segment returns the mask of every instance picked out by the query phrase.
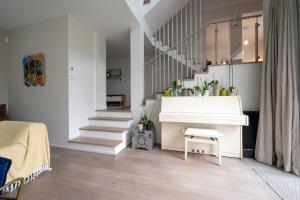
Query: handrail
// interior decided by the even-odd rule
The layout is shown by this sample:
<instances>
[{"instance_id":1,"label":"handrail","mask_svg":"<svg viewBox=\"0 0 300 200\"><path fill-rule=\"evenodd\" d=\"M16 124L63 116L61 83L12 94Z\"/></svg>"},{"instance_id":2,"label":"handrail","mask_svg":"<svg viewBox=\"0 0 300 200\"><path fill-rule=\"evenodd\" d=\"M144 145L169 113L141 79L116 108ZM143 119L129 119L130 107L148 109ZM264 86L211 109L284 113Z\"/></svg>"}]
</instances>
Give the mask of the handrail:
<instances>
[{"instance_id":1,"label":"handrail","mask_svg":"<svg viewBox=\"0 0 300 200\"><path fill-rule=\"evenodd\" d=\"M262 17L262 14L257 14L259 15L252 15L238 18L234 19L226 20L222 20L214 22L209 23L205 25L196 31L191 34L181 41L168 48L168 49L163 51L153 58L145 63L144 64L144 65L148 65L148 64L153 62L156 59L164 54L165 54L176 47L183 43L192 37L205 29L210 25L216 25L221 23L237 21L242 21L240 20L255 18Z\"/></svg>"}]
</instances>

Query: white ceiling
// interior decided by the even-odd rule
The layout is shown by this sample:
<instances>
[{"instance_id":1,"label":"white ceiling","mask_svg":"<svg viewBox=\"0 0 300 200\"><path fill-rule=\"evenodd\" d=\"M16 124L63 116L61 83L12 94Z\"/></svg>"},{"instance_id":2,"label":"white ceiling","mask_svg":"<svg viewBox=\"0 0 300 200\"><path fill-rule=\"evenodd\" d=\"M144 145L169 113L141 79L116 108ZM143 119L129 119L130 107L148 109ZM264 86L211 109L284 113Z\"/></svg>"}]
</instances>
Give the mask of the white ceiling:
<instances>
[{"instance_id":1,"label":"white ceiling","mask_svg":"<svg viewBox=\"0 0 300 200\"><path fill-rule=\"evenodd\" d=\"M72 15L82 22L107 38L107 57L124 57L130 55L130 27L136 26L138 23L128 7L125 0L0 0L0 29L9 30L50 19L56 17L68 14ZM151 31L153 32L163 25L185 5L189 0L161 0L145 15L145 19ZM222 7L227 7L233 4L240 4L258 1L262 0L204 0L205 10L215 9ZM145 44L146 48L145 54L150 54L153 50L147 41Z\"/></svg>"},{"instance_id":2,"label":"white ceiling","mask_svg":"<svg viewBox=\"0 0 300 200\"><path fill-rule=\"evenodd\" d=\"M186 0L161 0L145 15L145 19L151 31L154 32L159 28L162 26L185 5L188 1Z\"/></svg>"},{"instance_id":3,"label":"white ceiling","mask_svg":"<svg viewBox=\"0 0 300 200\"><path fill-rule=\"evenodd\" d=\"M110 36L128 29L131 26L137 25L137 22L124 0L0 0L0 28L5 29L12 29L42 21L67 14L71 14L84 23L105 36Z\"/></svg>"},{"instance_id":4,"label":"white ceiling","mask_svg":"<svg viewBox=\"0 0 300 200\"><path fill-rule=\"evenodd\" d=\"M129 33L130 27L138 25L138 23L134 16L131 12L124 0L0 0L0 29L8 30L32 24L67 14L73 15L75 17L84 24L98 32L107 38L108 49L107 51L109 57L110 54L123 55L127 55L129 52Z\"/></svg>"}]
</instances>

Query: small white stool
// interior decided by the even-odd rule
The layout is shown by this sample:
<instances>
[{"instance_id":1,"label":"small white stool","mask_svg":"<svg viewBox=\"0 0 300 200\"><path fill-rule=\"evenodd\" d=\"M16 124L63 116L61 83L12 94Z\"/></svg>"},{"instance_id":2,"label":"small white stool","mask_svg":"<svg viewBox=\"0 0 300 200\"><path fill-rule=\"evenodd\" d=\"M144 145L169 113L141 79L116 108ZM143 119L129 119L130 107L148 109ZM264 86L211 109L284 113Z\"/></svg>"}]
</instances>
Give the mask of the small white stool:
<instances>
[{"instance_id":1,"label":"small white stool","mask_svg":"<svg viewBox=\"0 0 300 200\"><path fill-rule=\"evenodd\" d=\"M185 131L184 129L185 139L185 160L187 160L188 147L188 143L190 142L197 143L201 143L212 144L217 145L217 156L219 160L219 165L222 165L221 160L222 155L221 146L221 138L223 137L223 133L218 132L218 131L211 129L190 128L189 128L188 127Z\"/></svg>"}]
</instances>

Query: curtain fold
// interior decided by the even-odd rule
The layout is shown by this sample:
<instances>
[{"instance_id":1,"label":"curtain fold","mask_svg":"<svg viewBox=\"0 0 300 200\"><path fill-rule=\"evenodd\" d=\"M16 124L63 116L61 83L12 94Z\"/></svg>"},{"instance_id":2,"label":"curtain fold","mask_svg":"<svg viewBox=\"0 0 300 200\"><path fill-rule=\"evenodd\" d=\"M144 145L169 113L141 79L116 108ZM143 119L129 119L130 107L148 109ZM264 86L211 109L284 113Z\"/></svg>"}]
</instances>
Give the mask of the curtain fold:
<instances>
[{"instance_id":1,"label":"curtain fold","mask_svg":"<svg viewBox=\"0 0 300 200\"><path fill-rule=\"evenodd\" d=\"M256 160L282 168L286 171L300 175L300 149L299 126L300 122L299 115L299 99L298 92L300 87L298 83L299 75L299 28L298 7L297 0L271 0L268 4L267 12L263 14L266 19L265 44L265 53L262 74L260 117L256 147Z\"/></svg>"}]
</instances>

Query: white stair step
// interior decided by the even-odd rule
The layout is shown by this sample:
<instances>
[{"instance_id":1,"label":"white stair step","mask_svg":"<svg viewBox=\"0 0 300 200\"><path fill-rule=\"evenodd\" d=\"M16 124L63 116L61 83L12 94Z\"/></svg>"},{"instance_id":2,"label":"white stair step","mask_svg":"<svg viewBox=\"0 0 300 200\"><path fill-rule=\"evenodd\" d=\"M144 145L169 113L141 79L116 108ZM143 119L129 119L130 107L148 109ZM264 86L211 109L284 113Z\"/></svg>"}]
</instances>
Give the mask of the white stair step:
<instances>
[{"instance_id":1,"label":"white stair step","mask_svg":"<svg viewBox=\"0 0 300 200\"><path fill-rule=\"evenodd\" d=\"M114 118L112 117L121 118L132 118L132 111L131 113L130 109L115 109L111 110L96 110L96 116L99 117L107 117Z\"/></svg>"},{"instance_id":2,"label":"white stair step","mask_svg":"<svg viewBox=\"0 0 300 200\"><path fill-rule=\"evenodd\" d=\"M125 142L116 140L110 140L97 138L85 137L79 136L81 137L72 138L74 139L69 140L69 143L72 143L77 145L72 149L79 149L77 150L85 149L92 152L103 153L109 154L116 155L123 149L127 146Z\"/></svg>"},{"instance_id":3,"label":"white stair step","mask_svg":"<svg viewBox=\"0 0 300 200\"><path fill-rule=\"evenodd\" d=\"M127 143L128 143L129 133L129 129L125 128L106 127L91 126L87 126L79 129L80 131L80 136L87 137L91 137L104 139L117 140L121 140Z\"/></svg>"},{"instance_id":4,"label":"white stair step","mask_svg":"<svg viewBox=\"0 0 300 200\"><path fill-rule=\"evenodd\" d=\"M133 122L134 121L130 118L125 118L107 117L93 117L88 119L90 127L91 126L101 126L108 127L125 128L130 128L130 127Z\"/></svg>"}]
</instances>

